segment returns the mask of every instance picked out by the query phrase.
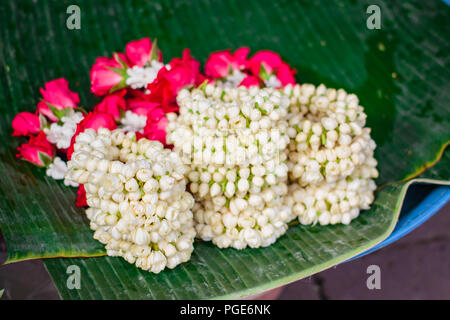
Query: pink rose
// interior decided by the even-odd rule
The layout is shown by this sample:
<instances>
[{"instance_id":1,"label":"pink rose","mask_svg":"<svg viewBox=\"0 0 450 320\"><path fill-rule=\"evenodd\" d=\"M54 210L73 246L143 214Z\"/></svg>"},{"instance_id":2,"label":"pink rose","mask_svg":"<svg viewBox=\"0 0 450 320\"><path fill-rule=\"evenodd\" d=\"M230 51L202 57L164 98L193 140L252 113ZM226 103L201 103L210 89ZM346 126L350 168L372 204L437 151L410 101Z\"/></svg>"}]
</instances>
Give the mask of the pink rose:
<instances>
[{"instance_id":1,"label":"pink rose","mask_svg":"<svg viewBox=\"0 0 450 320\"><path fill-rule=\"evenodd\" d=\"M12 122L12 127L14 131L11 136L29 136L37 134L40 132L41 126L39 115L28 112L22 112L17 114L14 118Z\"/></svg>"},{"instance_id":2,"label":"pink rose","mask_svg":"<svg viewBox=\"0 0 450 320\"><path fill-rule=\"evenodd\" d=\"M101 96L122 89L126 87L126 71L128 66L126 57L120 53L115 53L111 59L106 57L98 57L90 71L91 91L93 93L97 96Z\"/></svg>"},{"instance_id":3,"label":"pink rose","mask_svg":"<svg viewBox=\"0 0 450 320\"><path fill-rule=\"evenodd\" d=\"M58 121L58 117L53 113L45 101L40 101L39 103L38 101L36 112L43 115L51 121L54 122Z\"/></svg>"},{"instance_id":4,"label":"pink rose","mask_svg":"<svg viewBox=\"0 0 450 320\"><path fill-rule=\"evenodd\" d=\"M162 54L156 45L156 40L152 45L150 38L142 38L144 39L129 42L126 46L126 56L129 62L130 62L130 66L136 66L143 67L147 64L153 59L157 59L162 62Z\"/></svg>"},{"instance_id":5,"label":"pink rose","mask_svg":"<svg viewBox=\"0 0 450 320\"><path fill-rule=\"evenodd\" d=\"M41 88L40 87L40 91L43 97L44 101L56 108L56 109L61 110L67 108L76 108L78 103L80 102L79 95L69 89L68 82L65 78L59 78L45 83L45 89Z\"/></svg>"},{"instance_id":6,"label":"pink rose","mask_svg":"<svg viewBox=\"0 0 450 320\"><path fill-rule=\"evenodd\" d=\"M161 104L157 102L154 102L148 101L144 98L132 98L127 100L127 110L129 110L136 114L141 115L148 116L149 114L150 113L156 109L160 108Z\"/></svg>"},{"instance_id":7,"label":"pink rose","mask_svg":"<svg viewBox=\"0 0 450 320\"><path fill-rule=\"evenodd\" d=\"M69 161L74 150L74 145L77 135L82 132L86 129L92 129L97 130L100 128L105 128L111 130L117 129L117 125L112 115L102 112L89 112L82 121L78 123L76 131L71 140L71 144L67 151L67 157Z\"/></svg>"},{"instance_id":8,"label":"pink rose","mask_svg":"<svg viewBox=\"0 0 450 320\"><path fill-rule=\"evenodd\" d=\"M295 69L291 69L289 65L286 63L282 63L278 69L276 75L277 79L281 82L282 86L285 86L289 84L295 84L295 79L294 75L296 74L296 70Z\"/></svg>"},{"instance_id":9,"label":"pink rose","mask_svg":"<svg viewBox=\"0 0 450 320\"><path fill-rule=\"evenodd\" d=\"M37 166L43 167L48 165L51 162L55 155L55 148L47 139L45 133L41 131L37 136L31 137L29 141L23 144L17 148L18 153L16 156L32 163Z\"/></svg>"},{"instance_id":10,"label":"pink rose","mask_svg":"<svg viewBox=\"0 0 450 320\"><path fill-rule=\"evenodd\" d=\"M248 75L246 75L246 76L241 82L239 85L240 86L244 86L247 88L249 88L253 86L260 86L261 83L259 78L254 76Z\"/></svg>"},{"instance_id":11,"label":"pink rose","mask_svg":"<svg viewBox=\"0 0 450 320\"><path fill-rule=\"evenodd\" d=\"M116 92L112 94L105 96L101 102L94 107L93 112L101 112L110 114L117 122L121 116L121 111L125 111L126 107L126 102L124 98L126 92L125 88L121 90Z\"/></svg>"},{"instance_id":12,"label":"pink rose","mask_svg":"<svg viewBox=\"0 0 450 320\"><path fill-rule=\"evenodd\" d=\"M37 111L48 118L52 121L57 121L58 119L57 115L52 111L52 107L57 110L62 110L68 108L76 108L79 102L80 102L79 95L69 89L68 81L63 78L59 78L45 83L45 89L40 87L40 91L43 97L43 101L40 101L37 106Z\"/></svg>"},{"instance_id":13,"label":"pink rose","mask_svg":"<svg viewBox=\"0 0 450 320\"><path fill-rule=\"evenodd\" d=\"M234 54L231 54L230 50L226 50L212 53L209 57L205 64L205 72L206 76L213 78L222 78L227 76L234 70L242 70L248 68L249 64L247 57L249 52L249 48L244 47L236 50Z\"/></svg>"},{"instance_id":14,"label":"pink rose","mask_svg":"<svg viewBox=\"0 0 450 320\"><path fill-rule=\"evenodd\" d=\"M163 109L166 113L169 112L177 111L178 107L176 103L176 96L179 90L187 86L200 84L205 78L201 76L199 69L200 69L200 63L191 57L189 49L184 49L182 58L175 58L169 63L169 67L163 67L158 73L157 79L146 87L150 90L150 94L148 100L152 102L156 102L161 104Z\"/></svg>"},{"instance_id":15,"label":"pink rose","mask_svg":"<svg viewBox=\"0 0 450 320\"><path fill-rule=\"evenodd\" d=\"M268 80L274 74L280 82L282 86L284 86L290 83L293 84L295 83L294 74L297 72L293 69L290 69L289 65L282 61L281 57L276 53L271 51L265 50L257 52L254 56L250 58L250 69L253 75L258 77L264 81Z\"/></svg>"},{"instance_id":16,"label":"pink rose","mask_svg":"<svg viewBox=\"0 0 450 320\"><path fill-rule=\"evenodd\" d=\"M282 62L281 57L277 53L267 50L263 50L258 52L250 58L250 68L252 72L256 77L260 75L261 64L265 70L268 74L272 74L280 66Z\"/></svg>"}]
</instances>

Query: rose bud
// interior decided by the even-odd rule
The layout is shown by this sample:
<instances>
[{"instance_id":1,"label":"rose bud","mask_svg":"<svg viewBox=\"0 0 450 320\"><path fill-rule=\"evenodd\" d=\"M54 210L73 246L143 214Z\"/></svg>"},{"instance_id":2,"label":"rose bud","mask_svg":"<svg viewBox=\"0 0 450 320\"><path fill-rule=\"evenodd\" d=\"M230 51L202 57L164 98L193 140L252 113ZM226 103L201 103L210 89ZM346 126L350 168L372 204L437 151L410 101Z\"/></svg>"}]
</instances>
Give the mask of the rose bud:
<instances>
[{"instance_id":1,"label":"rose bud","mask_svg":"<svg viewBox=\"0 0 450 320\"><path fill-rule=\"evenodd\" d=\"M294 84L295 80L294 76L296 72L295 70L290 68L288 64L282 61L281 57L276 53L266 50L258 51L254 56L250 58L250 69L253 75L258 77L269 87L279 87L284 86L288 84Z\"/></svg>"},{"instance_id":2,"label":"rose bud","mask_svg":"<svg viewBox=\"0 0 450 320\"><path fill-rule=\"evenodd\" d=\"M126 87L126 79L128 66L126 57L123 54L115 53L112 58L102 57L98 57L90 72L91 92L98 96L108 94Z\"/></svg>"},{"instance_id":3,"label":"rose bud","mask_svg":"<svg viewBox=\"0 0 450 320\"><path fill-rule=\"evenodd\" d=\"M249 75L246 75L245 77L239 85L242 86L246 86L244 87L249 88L253 86L260 86L261 83L258 77L253 76Z\"/></svg>"},{"instance_id":4,"label":"rose bud","mask_svg":"<svg viewBox=\"0 0 450 320\"><path fill-rule=\"evenodd\" d=\"M17 148L18 152L19 152L16 156L32 163L37 166L44 167L51 163L55 155L55 147L50 143L48 141L44 132L41 131L37 136L30 138L29 142L23 144Z\"/></svg>"},{"instance_id":5,"label":"rose bud","mask_svg":"<svg viewBox=\"0 0 450 320\"><path fill-rule=\"evenodd\" d=\"M178 107L176 103L176 96L179 90L190 85L200 85L204 80L200 73L200 63L191 57L189 49L184 49L182 58L175 58L169 63L169 67L163 67L159 72L156 80L147 86L151 93L148 100L152 102L157 102L161 104L165 113L177 111Z\"/></svg>"},{"instance_id":6,"label":"rose bud","mask_svg":"<svg viewBox=\"0 0 450 320\"><path fill-rule=\"evenodd\" d=\"M41 128L41 123L39 115L28 112L22 112L17 114L14 118L12 122L13 131L12 136L29 136L34 135L39 133Z\"/></svg>"},{"instance_id":7,"label":"rose bud","mask_svg":"<svg viewBox=\"0 0 450 320\"><path fill-rule=\"evenodd\" d=\"M124 98L127 90L123 89L112 94L105 96L101 102L94 107L94 112L101 112L110 114L116 121L120 119L121 115L121 112L124 112L126 108L126 102Z\"/></svg>"},{"instance_id":8,"label":"rose bud","mask_svg":"<svg viewBox=\"0 0 450 320\"><path fill-rule=\"evenodd\" d=\"M126 56L130 64L130 66L134 66L143 67L148 64L152 60L157 60L162 62L162 53L158 48L156 44L156 39L152 44L150 38L142 38L144 39L129 42L126 46Z\"/></svg>"},{"instance_id":9,"label":"rose bud","mask_svg":"<svg viewBox=\"0 0 450 320\"><path fill-rule=\"evenodd\" d=\"M244 47L236 50L234 54L231 54L230 50L226 50L212 53L209 57L205 64L205 75L214 79L225 77L233 73L234 70L243 70L249 68L249 61L247 60L247 56L249 52L249 49Z\"/></svg>"},{"instance_id":10,"label":"rose bud","mask_svg":"<svg viewBox=\"0 0 450 320\"><path fill-rule=\"evenodd\" d=\"M71 108L76 108L80 101L78 93L73 92L69 89L69 85L67 80L63 78L59 78L45 83L45 89L40 87L40 91L44 99L38 103L37 108L37 112L45 116L52 121L58 121L58 119L65 115L64 109Z\"/></svg>"},{"instance_id":11,"label":"rose bud","mask_svg":"<svg viewBox=\"0 0 450 320\"><path fill-rule=\"evenodd\" d=\"M160 103L156 102L150 102L143 98L132 98L127 100L127 109L131 111L136 114L140 115L147 116L156 109L160 108Z\"/></svg>"},{"instance_id":12,"label":"rose bud","mask_svg":"<svg viewBox=\"0 0 450 320\"><path fill-rule=\"evenodd\" d=\"M147 115L147 121L146 125L143 130L143 134L137 133L137 139L144 137L150 140L155 140L159 141L165 145L166 145L166 129L168 122L167 118L166 118L163 110L159 108L154 110Z\"/></svg>"}]
</instances>

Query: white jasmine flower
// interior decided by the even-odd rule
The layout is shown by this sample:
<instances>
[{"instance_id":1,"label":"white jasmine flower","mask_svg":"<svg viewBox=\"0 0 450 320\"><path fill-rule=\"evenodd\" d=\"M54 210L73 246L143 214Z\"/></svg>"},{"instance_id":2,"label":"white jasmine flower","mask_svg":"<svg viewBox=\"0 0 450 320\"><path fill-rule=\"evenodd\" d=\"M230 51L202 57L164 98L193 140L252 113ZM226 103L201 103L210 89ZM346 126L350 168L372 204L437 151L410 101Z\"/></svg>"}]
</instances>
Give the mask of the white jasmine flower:
<instances>
[{"instance_id":1,"label":"white jasmine flower","mask_svg":"<svg viewBox=\"0 0 450 320\"><path fill-rule=\"evenodd\" d=\"M264 82L267 87L276 88L277 88L281 87L281 83L276 76L277 75L272 75L265 81Z\"/></svg>"},{"instance_id":2,"label":"white jasmine flower","mask_svg":"<svg viewBox=\"0 0 450 320\"><path fill-rule=\"evenodd\" d=\"M80 112L72 112L67 116L61 118L61 124L56 122L52 123L49 128L45 128L44 131L46 133L48 141L53 144L55 144L58 149L65 149L69 147L73 136L75 133L77 125L83 118L83 114Z\"/></svg>"},{"instance_id":3,"label":"white jasmine flower","mask_svg":"<svg viewBox=\"0 0 450 320\"><path fill-rule=\"evenodd\" d=\"M140 132L142 133L145 126L146 125L147 117L143 115L139 115L129 110L125 112L125 117L124 117L120 120L121 124L121 128L122 130L127 132L131 131L136 132Z\"/></svg>"},{"instance_id":4,"label":"white jasmine flower","mask_svg":"<svg viewBox=\"0 0 450 320\"><path fill-rule=\"evenodd\" d=\"M217 80L217 85L224 88L234 88L238 86L244 79L247 76L243 72L237 69L236 68L233 72L224 78L223 79Z\"/></svg>"},{"instance_id":5,"label":"white jasmine flower","mask_svg":"<svg viewBox=\"0 0 450 320\"><path fill-rule=\"evenodd\" d=\"M156 78L159 71L165 64L155 60L151 60L150 66L144 67L134 66L126 70L128 75L126 82L127 85L134 89L145 88L148 84L153 82Z\"/></svg>"},{"instance_id":6,"label":"white jasmine flower","mask_svg":"<svg viewBox=\"0 0 450 320\"><path fill-rule=\"evenodd\" d=\"M55 157L53 161L49 166L46 171L46 174L56 180L60 180L64 179L67 172L68 171L66 162L64 162L61 158L57 157ZM78 186L78 183L74 182L70 180L66 180L65 183L66 185L76 187Z\"/></svg>"}]
</instances>

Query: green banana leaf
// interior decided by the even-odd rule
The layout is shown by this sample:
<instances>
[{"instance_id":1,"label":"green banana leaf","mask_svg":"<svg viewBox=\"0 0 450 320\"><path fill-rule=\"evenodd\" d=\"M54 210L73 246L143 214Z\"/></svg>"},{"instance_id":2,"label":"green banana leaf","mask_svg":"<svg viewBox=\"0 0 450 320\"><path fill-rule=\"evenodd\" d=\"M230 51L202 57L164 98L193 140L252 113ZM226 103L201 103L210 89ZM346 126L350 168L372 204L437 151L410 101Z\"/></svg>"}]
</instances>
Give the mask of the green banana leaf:
<instances>
[{"instance_id":1,"label":"green banana leaf","mask_svg":"<svg viewBox=\"0 0 450 320\"><path fill-rule=\"evenodd\" d=\"M441 159L440 159L438 163L430 168L420 175L421 178L436 179L440 179L448 181L450 181L450 148L447 148L444 152Z\"/></svg>"},{"instance_id":2,"label":"green banana leaf","mask_svg":"<svg viewBox=\"0 0 450 320\"><path fill-rule=\"evenodd\" d=\"M363 215L347 226L340 225L307 227L298 225L290 227L285 235L274 244L266 248L238 250L232 249L219 249L209 243L197 243L191 260L172 270L167 270L156 275L139 269L119 258L103 257L84 259L50 259L43 261L63 299L236 299L259 293L311 275L340 263L368 249L382 241L392 232L398 217L404 197L409 186L413 181L386 187L378 196L370 212ZM80 267L80 290L72 290L67 288L68 268L71 264ZM421 182L431 182L434 180L416 179Z\"/></svg>"},{"instance_id":3,"label":"green banana leaf","mask_svg":"<svg viewBox=\"0 0 450 320\"><path fill-rule=\"evenodd\" d=\"M388 236L395 225L406 191L413 179L442 158L448 164L448 152L443 153L450 140L449 78L450 8L439 0L402 2L384 1L264 1L214 0L168 1L38 1L24 0L15 2L3 1L0 6L0 227L6 240L8 253L6 263L37 258L72 257L68 259L47 259L45 264L63 298L231 298L245 296L308 276L339 263L377 244ZM368 115L368 125L378 146L376 150L380 174L377 184L384 186L377 195L375 205L348 226L292 226L285 235L272 247L239 251L232 249L220 250L209 243L198 242L191 262L155 275L140 270L118 258L102 257L79 259L73 257L91 257L105 255L102 246L94 240L83 211L75 207L75 191L45 176L46 171L14 158L15 148L23 141L11 137L11 119L19 111L34 111L39 98L39 87L53 78L65 77L79 94L84 108L90 109L97 101L89 91L89 70L97 56L106 56L115 51L123 51L126 42L146 36L157 39L166 61L181 54L183 48L191 48L191 54L203 63L212 51L249 45L252 52L268 48L277 52L298 71L296 80L345 89L358 95ZM423 182L448 184L448 165L438 166L423 173ZM81 290L69 290L66 285L68 265L81 266ZM381 29L368 30L366 8L374 3L381 8ZM66 28L67 6L77 4L81 11L81 30Z\"/></svg>"}]
</instances>

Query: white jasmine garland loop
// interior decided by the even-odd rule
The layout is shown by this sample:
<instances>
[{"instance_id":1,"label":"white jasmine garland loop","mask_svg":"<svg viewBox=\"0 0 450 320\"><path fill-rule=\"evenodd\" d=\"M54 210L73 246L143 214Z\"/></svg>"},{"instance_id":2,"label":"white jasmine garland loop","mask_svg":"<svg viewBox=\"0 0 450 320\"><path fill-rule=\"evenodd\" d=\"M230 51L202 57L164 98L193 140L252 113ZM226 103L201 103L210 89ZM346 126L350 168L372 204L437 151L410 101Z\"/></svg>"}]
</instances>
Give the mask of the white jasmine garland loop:
<instances>
[{"instance_id":1,"label":"white jasmine garland loop","mask_svg":"<svg viewBox=\"0 0 450 320\"><path fill-rule=\"evenodd\" d=\"M365 128L366 115L356 96L352 94L348 94L342 89L327 89L323 84L318 87L309 84L297 85L293 87L289 85L284 88L285 93L289 95L291 100L288 134L291 139L289 147L288 163L291 179L296 181L303 186L320 183L325 180L329 182L335 182L352 174L357 168L366 163L371 166L371 178L379 177L376 168L376 161L373 156L376 145L370 136L370 128Z\"/></svg>"},{"instance_id":2,"label":"white jasmine garland loop","mask_svg":"<svg viewBox=\"0 0 450 320\"><path fill-rule=\"evenodd\" d=\"M105 244L109 256L121 256L130 263L134 263L137 267L157 273L167 267L171 268L190 259L195 233L191 209L195 203L193 197L186 190L186 181L184 177L184 166L177 155L164 147L160 142L144 139L137 140L134 132L125 133L121 130L110 131L102 128L97 132L87 129L77 137L66 178L84 184L89 208L86 213L91 222L90 227L95 231L94 238Z\"/></svg>"},{"instance_id":3,"label":"white jasmine garland loop","mask_svg":"<svg viewBox=\"0 0 450 320\"><path fill-rule=\"evenodd\" d=\"M207 85L204 89L182 90L176 99L180 107L180 116L168 115L168 142L174 144L174 150L182 156L188 168L187 178L190 182L190 190L196 197L198 205L194 208L197 236L204 240L211 240L220 247L233 247L239 249L249 246L253 248L270 245L287 230L287 223L293 218L290 208L283 205L283 197L287 192L287 180L286 149L290 139L285 133L288 127L286 119L289 98L277 90L270 88L223 88L219 86Z\"/></svg>"}]
</instances>

